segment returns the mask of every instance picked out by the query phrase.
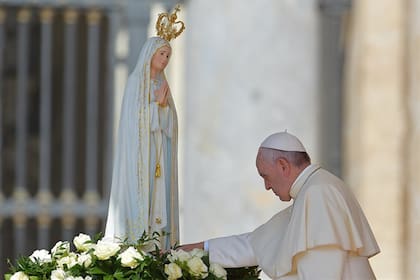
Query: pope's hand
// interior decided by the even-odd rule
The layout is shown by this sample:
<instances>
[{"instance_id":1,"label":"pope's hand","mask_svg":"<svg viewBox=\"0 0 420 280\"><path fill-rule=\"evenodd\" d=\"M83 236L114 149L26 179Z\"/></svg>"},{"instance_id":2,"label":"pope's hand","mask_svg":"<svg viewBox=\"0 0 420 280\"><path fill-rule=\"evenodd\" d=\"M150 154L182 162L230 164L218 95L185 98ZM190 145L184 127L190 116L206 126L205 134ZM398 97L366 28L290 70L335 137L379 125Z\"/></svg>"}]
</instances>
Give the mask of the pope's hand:
<instances>
[{"instance_id":1,"label":"pope's hand","mask_svg":"<svg viewBox=\"0 0 420 280\"><path fill-rule=\"evenodd\" d=\"M197 248L198 249L204 249L204 242L200 242L198 243L188 244L182 245L177 248L177 250L180 250L181 249L185 251L190 251Z\"/></svg>"}]
</instances>

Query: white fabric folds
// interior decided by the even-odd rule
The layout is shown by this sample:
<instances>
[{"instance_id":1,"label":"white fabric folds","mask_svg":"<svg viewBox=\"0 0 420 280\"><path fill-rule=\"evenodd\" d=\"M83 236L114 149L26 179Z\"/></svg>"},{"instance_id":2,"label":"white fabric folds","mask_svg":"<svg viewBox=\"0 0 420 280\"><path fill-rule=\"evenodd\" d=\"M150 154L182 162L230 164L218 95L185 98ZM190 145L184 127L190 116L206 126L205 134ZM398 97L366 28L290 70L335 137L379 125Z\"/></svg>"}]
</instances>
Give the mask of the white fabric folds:
<instances>
[{"instance_id":1,"label":"white fabric folds","mask_svg":"<svg viewBox=\"0 0 420 280\"><path fill-rule=\"evenodd\" d=\"M297 179L291 189L291 194L294 199L294 204L288 208L276 214L273 218L250 234L249 240L258 263L262 270L273 279L279 279L289 274L297 274L297 260L299 256L314 249L335 247L347 252L353 263L359 257L367 258L379 253L379 248L368 223L358 203L351 192L346 188L341 180L325 170L316 165L309 165Z\"/></svg>"}]
</instances>

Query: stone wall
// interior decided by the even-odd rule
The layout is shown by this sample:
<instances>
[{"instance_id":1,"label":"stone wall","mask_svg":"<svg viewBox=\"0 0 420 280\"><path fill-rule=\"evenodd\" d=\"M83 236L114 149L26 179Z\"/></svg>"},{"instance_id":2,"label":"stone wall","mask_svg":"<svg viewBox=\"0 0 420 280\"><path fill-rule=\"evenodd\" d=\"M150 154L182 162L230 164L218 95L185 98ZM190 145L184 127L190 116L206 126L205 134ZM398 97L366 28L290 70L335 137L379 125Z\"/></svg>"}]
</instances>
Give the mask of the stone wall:
<instances>
[{"instance_id":1,"label":"stone wall","mask_svg":"<svg viewBox=\"0 0 420 280\"><path fill-rule=\"evenodd\" d=\"M182 178L186 179L181 187L182 242L192 242L222 235L251 231L287 204L278 201L270 192L265 192L263 182L256 171L255 158L259 143L271 133L287 129L301 138L316 162L317 157L318 121L317 75L318 61L317 21L315 1L279 1L275 0L249 1L234 0L228 1L212 1L197 0L188 2L188 10L185 48L186 74L186 90L182 124L185 128L179 133L186 139L182 147L184 155Z\"/></svg>"},{"instance_id":2,"label":"stone wall","mask_svg":"<svg viewBox=\"0 0 420 280\"><path fill-rule=\"evenodd\" d=\"M379 5L371 1L355 1L351 18L348 45L345 106L345 177L350 184L356 188L356 193L370 221L382 252L371 260L378 279L418 279L420 275L418 264L420 248L418 244L419 237L419 197L420 183L418 169L420 165L419 142L419 106L420 102L419 87L419 0L399 1L385 0Z\"/></svg>"},{"instance_id":3,"label":"stone wall","mask_svg":"<svg viewBox=\"0 0 420 280\"><path fill-rule=\"evenodd\" d=\"M420 0L412 0L408 2L406 11L408 20L407 41L406 67L408 75L407 80L407 91L405 103L407 122L407 126L404 159L406 163L405 174L405 181L407 190L406 197L407 206L405 212L408 216L403 218L407 223L405 250L407 251L407 258L404 269L408 272L406 279L420 279L420 268L417 263L420 258L420 177L419 169L420 167L420 150L419 146L420 140L420 21L419 17L420 11Z\"/></svg>"}]
</instances>

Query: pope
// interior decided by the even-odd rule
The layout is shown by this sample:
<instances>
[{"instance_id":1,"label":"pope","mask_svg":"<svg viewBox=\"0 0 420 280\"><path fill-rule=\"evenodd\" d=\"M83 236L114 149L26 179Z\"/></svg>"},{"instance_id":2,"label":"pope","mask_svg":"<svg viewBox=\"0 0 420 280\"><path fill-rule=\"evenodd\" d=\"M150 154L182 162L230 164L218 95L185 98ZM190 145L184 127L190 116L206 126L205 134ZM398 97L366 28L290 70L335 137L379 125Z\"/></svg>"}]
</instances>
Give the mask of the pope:
<instances>
[{"instance_id":1,"label":"pope","mask_svg":"<svg viewBox=\"0 0 420 280\"><path fill-rule=\"evenodd\" d=\"M212 239L202 242L184 245L179 248L188 251L198 247L209 251L210 261L228 267L258 266L272 279L290 280L299 279L326 279L361 280L376 279L369 262L369 258L379 253L379 248L368 222L359 204L350 189L338 178L318 165L312 164L304 146L297 137L287 132L280 132L268 136L259 147L256 159L256 165L259 175L263 178L266 190L270 190L282 201L294 200L292 205L276 214L268 221L253 231L242 234Z\"/></svg>"}]
</instances>

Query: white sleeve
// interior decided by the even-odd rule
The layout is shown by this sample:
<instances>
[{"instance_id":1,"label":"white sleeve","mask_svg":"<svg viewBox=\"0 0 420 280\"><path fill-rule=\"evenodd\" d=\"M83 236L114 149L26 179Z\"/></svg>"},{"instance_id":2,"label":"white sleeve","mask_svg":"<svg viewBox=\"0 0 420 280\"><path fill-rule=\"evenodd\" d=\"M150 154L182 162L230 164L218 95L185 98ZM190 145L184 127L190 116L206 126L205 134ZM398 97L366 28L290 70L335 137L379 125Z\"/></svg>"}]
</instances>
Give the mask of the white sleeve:
<instances>
[{"instance_id":1,"label":"white sleeve","mask_svg":"<svg viewBox=\"0 0 420 280\"><path fill-rule=\"evenodd\" d=\"M343 278L343 274L346 258L347 260L347 255L346 251L344 251L337 247L321 247L315 249L309 250L301 255L296 257L296 262L297 268L298 278L303 280L308 279L320 279L339 280Z\"/></svg>"},{"instance_id":2,"label":"white sleeve","mask_svg":"<svg viewBox=\"0 0 420 280\"><path fill-rule=\"evenodd\" d=\"M238 267L253 266L257 265L257 261L253 250L249 242L249 233L244 233L246 234L236 235L208 240L208 246L210 262L217 263L226 268Z\"/></svg>"}]
</instances>

